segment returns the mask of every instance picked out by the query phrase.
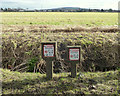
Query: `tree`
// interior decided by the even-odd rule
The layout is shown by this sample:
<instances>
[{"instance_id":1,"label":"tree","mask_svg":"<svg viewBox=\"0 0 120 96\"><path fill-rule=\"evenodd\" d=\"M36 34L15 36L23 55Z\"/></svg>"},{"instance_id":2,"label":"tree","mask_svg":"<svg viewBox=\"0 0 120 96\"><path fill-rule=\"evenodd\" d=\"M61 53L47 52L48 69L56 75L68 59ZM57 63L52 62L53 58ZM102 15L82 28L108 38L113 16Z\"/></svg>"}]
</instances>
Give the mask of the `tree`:
<instances>
[{"instance_id":1,"label":"tree","mask_svg":"<svg viewBox=\"0 0 120 96\"><path fill-rule=\"evenodd\" d=\"M8 12L11 12L13 10L10 8L8 8Z\"/></svg>"},{"instance_id":2,"label":"tree","mask_svg":"<svg viewBox=\"0 0 120 96\"><path fill-rule=\"evenodd\" d=\"M6 8L3 10L6 12L9 10Z\"/></svg>"},{"instance_id":3,"label":"tree","mask_svg":"<svg viewBox=\"0 0 120 96\"><path fill-rule=\"evenodd\" d=\"M104 9L101 9L101 12L104 12Z\"/></svg>"},{"instance_id":4,"label":"tree","mask_svg":"<svg viewBox=\"0 0 120 96\"><path fill-rule=\"evenodd\" d=\"M110 9L109 8L108 12L112 12L114 10Z\"/></svg>"},{"instance_id":5,"label":"tree","mask_svg":"<svg viewBox=\"0 0 120 96\"><path fill-rule=\"evenodd\" d=\"M87 11L92 12L92 10L90 9Z\"/></svg>"},{"instance_id":6,"label":"tree","mask_svg":"<svg viewBox=\"0 0 120 96\"><path fill-rule=\"evenodd\" d=\"M5 9L1 8L2 11Z\"/></svg>"}]
</instances>

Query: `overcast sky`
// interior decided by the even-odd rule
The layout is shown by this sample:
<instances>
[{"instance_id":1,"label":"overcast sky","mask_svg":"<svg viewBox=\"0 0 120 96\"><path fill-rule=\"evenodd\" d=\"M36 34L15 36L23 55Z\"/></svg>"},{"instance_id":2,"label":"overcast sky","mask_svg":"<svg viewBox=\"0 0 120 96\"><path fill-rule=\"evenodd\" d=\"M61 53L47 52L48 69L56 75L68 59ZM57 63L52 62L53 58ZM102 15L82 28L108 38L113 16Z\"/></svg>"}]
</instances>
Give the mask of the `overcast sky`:
<instances>
[{"instance_id":1,"label":"overcast sky","mask_svg":"<svg viewBox=\"0 0 120 96\"><path fill-rule=\"evenodd\" d=\"M118 1L120 0L1 0L0 2L2 6L0 7L7 8L18 8L18 7L22 8L37 9L48 9L52 8L65 7L73 7L88 8L92 8L103 9L107 9L111 8L114 9L118 9Z\"/></svg>"}]
</instances>

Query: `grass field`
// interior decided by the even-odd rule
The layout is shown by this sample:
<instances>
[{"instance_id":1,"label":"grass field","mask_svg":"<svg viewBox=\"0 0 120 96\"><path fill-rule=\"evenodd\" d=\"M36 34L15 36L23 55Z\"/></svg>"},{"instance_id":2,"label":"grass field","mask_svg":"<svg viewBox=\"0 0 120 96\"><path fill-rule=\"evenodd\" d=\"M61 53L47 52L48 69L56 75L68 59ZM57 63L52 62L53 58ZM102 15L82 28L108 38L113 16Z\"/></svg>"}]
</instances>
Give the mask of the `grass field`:
<instances>
[{"instance_id":1,"label":"grass field","mask_svg":"<svg viewBox=\"0 0 120 96\"><path fill-rule=\"evenodd\" d=\"M1 16L2 14L2 24L7 25L35 25L39 24L40 25L62 25L60 26L68 25L72 25L89 26L104 26L117 25L118 23L118 13L100 13L94 12L90 13L88 12L82 13L84 12L76 13L71 13L67 12L62 13L56 12L52 13L54 12L49 13L51 12L25 12L27 13L23 12L2 12L4 13L0 13Z\"/></svg>"},{"instance_id":2,"label":"grass field","mask_svg":"<svg viewBox=\"0 0 120 96\"><path fill-rule=\"evenodd\" d=\"M99 13L95 12L89 13L88 12L82 13L75 13L43 12L4 12L0 14L2 17L2 59L3 67L2 71L3 79L3 94L40 94L38 93L45 94L103 94L115 94L120 93L118 89L118 76L119 74L117 70L119 61L118 46L118 41L120 38L118 35L119 31L117 26L118 22L118 13ZM54 74L53 80L47 81L45 77L46 70L45 67L45 63L41 57L41 47L40 43L44 41L57 41L57 54L58 56L54 62L53 67L53 72L59 74ZM78 72L82 71L84 75L83 77L79 77L79 72L76 78L70 78L69 74L70 70L70 65L66 61L66 47L69 46L81 46L82 50L81 51L82 55L81 62L82 63L77 65ZM34 71L37 73L26 73L28 72L32 72ZM4 69L9 67L9 70ZM25 73L19 73L23 71ZM39 73L45 73L44 74Z\"/></svg>"},{"instance_id":3,"label":"grass field","mask_svg":"<svg viewBox=\"0 0 120 96\"><path fill-rule=\"evenodd\" d=\"M83 72L81 76L79 76L79 73L78 73L76 78L71 78L70 75L69 77L70 73L64 73L54 74L53 80L47 81L45 74L35 73L26 73L12 72L8 70L4 69L6 70L2 70L3 76L2 81L4 82L2 83L3 89L3 94L44 94L51 95L55 94L57 95L59 94L69 96L75 94L83 95L92 94L98 94L103 96L105 94L110 96L114 94L118 95L117 94L119 89L118 82L118 74L119 74L117 70L116 71L100 72Z\"/></svg>"}]
</instances>

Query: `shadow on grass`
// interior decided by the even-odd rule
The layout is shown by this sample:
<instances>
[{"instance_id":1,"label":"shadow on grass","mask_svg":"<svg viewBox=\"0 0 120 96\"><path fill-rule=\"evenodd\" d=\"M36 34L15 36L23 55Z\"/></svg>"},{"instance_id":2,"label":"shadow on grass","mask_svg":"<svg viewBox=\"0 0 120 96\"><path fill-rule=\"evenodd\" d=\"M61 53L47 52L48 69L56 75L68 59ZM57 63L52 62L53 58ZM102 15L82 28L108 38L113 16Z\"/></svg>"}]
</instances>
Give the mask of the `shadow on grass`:
<instances>
[{"instance_id":1,"label":"shadow on grass","mask_svg":"<svg viewBox=\"0 0 120 96\"><path fill-rule=\"evenodd\" d=\"M7 82L3 80L2 84L2 88L5 89L11 89L9 88L16 89L23 89L24 87L24 86L29 85L42 84L40 83L45 82L49 83L51 81L57 81L61 79L62 78L66 78L66 79L70 77L68 76L64 77L66 76L55 77L57 76L53 77L53 79L51 80L47 79L46 76L39 77L38 75L38 78L27 78L20 80L19 79L15 80L14 79L11 81L7 81Z\"/></svg>"},{"instance_id":2,"label":"shadow on grass","mask_svg":"<svg viewBox=\"0 0 120 96\"><path fill-rule=\"evenodd\" d=\"M13 80L10 82L4 82L3 80L2 84L2 88L5 89L11 89L9 88L16 89L22 89L25 87L23 86L30 85L41 84L42 82L46 82L47 80L48 79L44 76L42 77L41 77L33 79L30 79L26 78L28 79L18 80Z\"/></svg>"},{"instance_id":3,"label":"shadow on grass","mask_svg":"<svg viewBox=\"0 0 120 96\"><path fill-rule=\"evenodd\" d=\"M62 92L71 90L75 87L74 86L73 82L70 82L66 80L69 79L70 81L70 77L68 76L53 77L53 79L52 80L48 80L45 76L41 77L33 79L29 79L17 80L13 80L10 82L4 82L4 80L2 84L3 92L4 94L5 92L3 91L11 90L12 88L13 92L10 93L13 94L18 93L14 91L17 90L19 92L20 90L24 90L25 91L20 93L22 94L23 93L25 94L29 94L27 93L31 94L35 93L36 94L40 94L38 93L45 94L54 94L52 93L58 94L56 93L61 92L62 94ZM45 82L45 86L43 83L43 86L39 86L44 82ZM26 88L24 87L27 86Z\"/></svg>"}]
</instances>

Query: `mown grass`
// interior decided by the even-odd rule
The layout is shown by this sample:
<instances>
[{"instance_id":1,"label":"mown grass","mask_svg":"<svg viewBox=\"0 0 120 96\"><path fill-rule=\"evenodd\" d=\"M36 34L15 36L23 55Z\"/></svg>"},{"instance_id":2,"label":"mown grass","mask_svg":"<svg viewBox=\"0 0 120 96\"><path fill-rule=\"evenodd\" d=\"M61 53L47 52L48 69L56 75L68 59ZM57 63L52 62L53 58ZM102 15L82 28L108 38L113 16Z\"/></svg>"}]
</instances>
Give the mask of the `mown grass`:
<instances>
[{"instance_id":1,"label":"mown grass","mask_svg":"<svg viewBox=\"0 0 120 96\"><path fill-rule=\"evenodd\" d=\"M57 94L67 94L68 96L71 94L108 94L118 94L119 90L118 87L118 76L119 74L117 70L116 71L100 72L82 72L82 76L79 76L79 73L78 73L76 78L72 78L70 77L70 73L63 73L55 74L53 75L53 79L48 81L45 74L35 73L25 73L13 72L6 69L2 69L2 77L3 75L2 82L2 88L3 94Z\"/></svg>"},{"instance_id":2,"label":"mown grass","mask_svg":"<svg viewBox=\"0 0 120 96\"><path fill-rule=\"evenodd\" d=\"M84 12L76 13L70 12L72 13L66 12L67 13L60 12L62 13L58 12L3 12L1 13L0 14L1 16L2 14L2 21L1 23L5 25L39 25L37 24L42 25L63 25L61 26L68 25L73 25L90 26L104 26L117 25L118 19L118 13L100 13L94 12L90 13L88 12L82 13Z\"/></svg>"}]
</instances>

